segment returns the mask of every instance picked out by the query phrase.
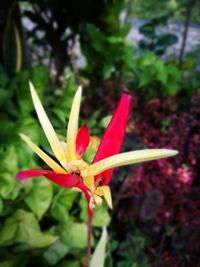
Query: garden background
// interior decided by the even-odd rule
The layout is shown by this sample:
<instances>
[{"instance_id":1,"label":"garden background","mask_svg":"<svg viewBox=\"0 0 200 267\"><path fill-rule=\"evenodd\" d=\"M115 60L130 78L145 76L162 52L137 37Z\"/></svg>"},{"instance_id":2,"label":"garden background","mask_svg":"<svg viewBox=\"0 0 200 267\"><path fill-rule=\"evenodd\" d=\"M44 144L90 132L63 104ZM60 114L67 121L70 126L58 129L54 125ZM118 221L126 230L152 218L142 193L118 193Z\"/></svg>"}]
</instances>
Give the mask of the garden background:
<instances>
[{"instance_id":1,"label":"garden background","mask_svg":"<svg viewBox=\"0 0 200 267\"><path fill-rule=\"evenodd\" d=\"M101 137L117 104L120 94L127 88L132 96L132 106L123 151L145 148L167 148L179 150L179 155L174 158L125 167L115 171L111 185L114 207L110 211L105 203L100 207L96 207L93 225L93 248L97 245L103 226L107 226L109 237L105 267L200 267L200 184L199 180L200 160L200 89L200 4L198 0L115 0L81 1L47 0L18 1L8 0L0 2L0 106L1 112L0 123L1 127L0 168L0 267L32 267L39 266L72 267L85 266L86 258L86 233L87 229L86 204L84 197L79 193L56 186L44 178L35 179L20 183L14 178L19 170L44 166L20 138L19 133L26 133L37 144L47 149L47 153L51 153L43 133L38 123L30 95L28 80L32 81L59 136L65 138L67 122L72 101L79 84L83 85L83 96L80 125L85 123L89 126L92 137L85 158L91 161L97 149Z\"/></svg>"}]
</instances>

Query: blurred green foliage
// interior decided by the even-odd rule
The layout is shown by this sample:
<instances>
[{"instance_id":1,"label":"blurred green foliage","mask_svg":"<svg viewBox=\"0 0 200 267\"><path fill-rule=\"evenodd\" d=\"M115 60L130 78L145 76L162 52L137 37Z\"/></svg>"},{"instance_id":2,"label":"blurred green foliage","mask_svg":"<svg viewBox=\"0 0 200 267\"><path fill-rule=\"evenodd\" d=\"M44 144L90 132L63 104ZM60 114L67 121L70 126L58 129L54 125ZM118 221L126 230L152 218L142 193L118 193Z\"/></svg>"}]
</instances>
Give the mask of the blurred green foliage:
<instances>
[{"instance_id":1,"label":"blurred green foliage","mask_svg":"<svg viewBox=\"0 0 200 267\"><path fill-rule=\"evenodd\" d=\"M98 28L91 24L87 24L85 41L82 45L83 52L86 58L87 62L87 67L86 71L89 77L92 74L96 76L97 79L104 80L109 79L114 74L121 78L125 78L123 77L132 74L132 68L134 49L131 43L124 39L128 33L130 29L130 25L126 24L123 28L122 26L119 31L112 35L106 35L102 32Z\"/></svg>"},{"instance_id":2,"label":"blurred green foliage","mask_svg":"<svg viewBox=\"0 0 200 267\"><path fill-rule=\"evenodd\" d=\"M156 27L167 26L167 22L172 15L172 14L168 13L170 14L165 14L161 16L157 16L149 20L141 26L139 28L139 32L146 38L141 40L140 39L139 45L142 50L149 51L153 51L158 55L163 55L169 47L177 43L178 39L176 35L168 33L162 32L158 32Z\"/></svg>"},{"instance_id":3,"label":"blurred green foliage","mask_svg":"<svg viewBox=\"0 0 200 267\"><path fill-rule=\"evenodd\" d=\"M165 63L154 53L150 52L146 52L134 62L134 68L138 82L138 88L146 93L148 97L159 95L175 95L181 90L180 86L181 78L181 73L178 67L174 64L169 63Z\"/></svg>"}]
</instances>

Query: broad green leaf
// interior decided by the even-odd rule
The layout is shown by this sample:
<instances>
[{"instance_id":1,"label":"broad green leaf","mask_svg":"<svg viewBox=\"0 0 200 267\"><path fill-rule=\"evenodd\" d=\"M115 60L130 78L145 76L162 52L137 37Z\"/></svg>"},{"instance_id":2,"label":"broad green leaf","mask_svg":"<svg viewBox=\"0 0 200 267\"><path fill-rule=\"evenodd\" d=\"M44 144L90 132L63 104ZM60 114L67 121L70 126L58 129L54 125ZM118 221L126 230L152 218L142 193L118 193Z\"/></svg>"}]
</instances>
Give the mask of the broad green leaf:
<instances>
[{"instance_id":1,"label":"broad green leaf","mask_svg":"<svg viewBox=\"0 0 200 267\"><path fill-rule=\"evenodd\" d=\"M51 215L56 219L61 222L67 222L69 216L68 213L69 210L72 206L73 202L77 195L77 192L75 192L69 189L63 188L58 188L58 190L53 199L51 207Z\"/></svg>"},{"instance_id":2,"label":"broad green leaf","mask_svg":"<svg viewBox=\"0 0 200 267\"><path fill-rule=\"evenodd\" d=\"M87 24L87 32L91 40L91 44L94 49L99 52L102 52L104 50L106 41L106 38L100 30L92 24Z\"/></svg>"},{"instance_id":3,"label":"broad green leaf","mask_svg":"<svg viewBox=\"0 0 200 267\"><path fill-rule=\"evenodd\" d=\"M1 70L0 77L0 87L5 88L6 87L9 80L9 78L7 74L2 72Z\"/></svg>"},{"instance_id":4,"label":"broad green leaf","mask_svg":"<svg viewBox=\"0 0 200 267\"><path fill-rule=\"evenodd\" d=\"M39 220L43 216L48 209L51 203L53 192L53 190L52 183L50 182L46 179L42 177L35 179L33 181L32 189L28 195L25 199L25 202L28 206L33 212L37 217Z\"/></svg>"},{"instance_id":5,"label":"broad green leaf","mask_svg":"<svg viewBox=\"0 0 200 267\"><path fill-rule=\"evenodd\" d=\"M122 37L126 37L131 29L132 25L130 23L126 23L126 24L122 26L119 30L119 35Z\"/></svg>"},{"instance_id":6,"label":"broad green leaf","mask_svg":"<svg viewBox=\"0 0 200 267\"><path fill-rule=\"evenodd\" d=\"M80 262L75 260L65 260L67 261L64 261L60 264L55 266L58 267L80 267Z\"/></svg>"},{"instance_id":7,"label":"broad green leaf","mask_svg":"<svg viewBox=\"0 0 200 267\"><path fill-rule=\"evenodd\" d=\"M86 248L87 238L87 226L85 223L81 223L69 222L68 224L61 226L59 230L60 234L60 238L62 242L71 248L76 249L82 249Z\"/></svg>"},{"instance_id":8,"label":"broad green leaf","mask_svg":"<svg viewBox=\"0 0 200 267\"><path fill-rule=\"evenodd\" d=\"M48 81L49 76L48 73L49 72L47 67L43 65L44 66L40 65L32 68L31 69L22 71L21 73L12 80L12 84L11 87L14 87L17 94L19 106L20 106L21 116L26 117L27 115L28 114L34 110L34 108L30 94L29 85L29 79L33 83L41 99L42 99L43 93Z\"/></svg>"},{"instance_id":9,"label":"broad green leaf","mask_svg":"<svg viewBox=\"0 0 200 267\"><path fill-rule=\"evenodd\" d=\"M36 230L28 225L24 224L20 224L19 227L17 234L15 238L15 242L20 243L24 243L28 244L31 248L41 248L49 246L57 240L57 237L53 236L43 233L40 231Z\"/></svg>"},{"instance_id":10,"label":"broad green leaf","mask_svg":"<svg viewBox=\"0 0 200 267\"><path fill-rule=\"evenodd\" d=\"M28 260L28 259L27 255L22 254L20 255L15 255L17 256L12 255L12 257L10 259L2 261L1 263L0 261L0 267L25 267Z\"/></svg>"},{"instance_id":11,"label":"broad green leaf","mask_svg":"<svg viewBox=\"0 0 200 267\"><path fill-rule=\"evenodd\" d=\"M113 63L112 65L110 61L109 63L111 64L105 64L103 68L103 79L105 79L105 80L110 78L112 74L115 70L115 67Z\"/></svg>"},{"instance_id":12,"label":"broad green leaf","mask_svg":"<svg viewBox=\"0 0 200 267\"><path fill-rule=\"evenodd\" d=\"M109 115L105 117L100 120L99 125L100 126L104 128L106 128L108 125L112 117L113 116Z\"/></svg>"},{"instance_id":13,"label":"broad green leaf","mask_svg":"<svg viewBox=\"0 0 200 267\"><path fill-rule=\"evenodd\" d=\"M167 72L164 64L161 60L157 60L154 65L155 68L157 72L157 75L156 79L164 84L166 84L167 78Z\"/></svg>"},{"instance_id":14,"label":"broad green leaf","mask_svg":"<svg viewBox=\"0 0 200 267\"><path fill-rule=\"evenodd\" d=\"M7 261L0 262L0 267L14 267L14 263L13 260L5 260Z\"/></svg>"},{"instance_id":15,"label":"broad green leaf","mask_svg":"<svg viewBox=\"0 0 200 267\"><path fill-rule=\"evenodd\" d=\"M57 241L47 249L44 253L44 258L50 265L54 265L60 261L61 259L65 257L65 255L70 251L69 246L68 246L63 243L59 241Z\"/></svg>"},{"instance_id":16,"label":"broad green leaf","mask_svg":"<svg viewBox=\"0 0 200 267\"><path fill-rule=\"evenodd\" d=\"M27 135L31 138L31 140L37 144L40 140L40 133L42 133L42 130L41 132L40 127L37 120L29 116L30 117L25 117L17 129L17 133L16 134L18 138L19 142L26 144L20 139L19 133L23 133Z\"/></svg>"},{"instance_id":17,"label":"broad green leaf","mask_svg":"<svg viewBox=\"0 0 200 267\"><path fill-rule=\"evenodd\" d=\"M109 225L111 219L109 214L107 204L106 205L105 200L102 201L104 201L103 205L98 207L98 205L95 209L93 221L93 226L101 227Z\"/></svg>"},{"instance_id":18,"label":"broad green leaf","mask_svg":"<svg viewBox=\"0 0 200 267\"><path fill-rule=\"evenodd\" d=\"M123 38L120 37L122 36L118 36L112 35L114 36L110 36L106 38L107 41L114 45L117 44L122 43L123 42Z\"/></svg>"},{"instance_id":19,"label":"broad green leaf","mask_svg":"<svg viewBox=\"0 0 200 267\"><path fill-rule=\"evenodd\" d=\"M4 206L2 198L0 198L0 216L2 214Z\"/></svg>"},{"instance_id":20,"label":"broad green leaf","mask_svg":"<svg viewBox=\"0 0 200 267\"><path fill-rule=\"evenodd\" d=\"M152 65L156 60L157 59L156 55L152 52L148 52L146 53L140 58L139 62L142 67L148 66L152 66Z\"/></svg>"},{"instance_id":21,"label":"broad green leaf","mask_svg":"<svg viewBox=\"0 0 200 267\"><path fill-rule=\"evenodd\" d=\"M86 162L92 162L93 159L96 153L96 151L91 150L93 149L87 148L86 152L84 153L84 157L83 157Z\"/></svg>"},{"instance_id":22,"label":"broad green leaf","mask_svg":"<svg viewBox=\"0 0 200 267\"><path fill-rule=\"evenodd\" d=\"M4 90L4 89L0 87L0 106L6 103L4 102L7 101L8 97L9 98L11 94L11 92L7 90Z\"/></svg>"},{"instance_id":23,"label":"broad green leaf","mask_svg":"<svg viewBox=\"0 0 200 267\"><path fill-rule=\"evenodd\" d=\"M104 226L102 233L99 243L98 243L91 260L90 267L104 267L104 263L106 255L106 250L107 236L107 232L105 227Z\"/></svg>"},{"instance_id":24,"label":"broad green leaf","mask_svg":"<svg viewBox=\"0 0 200 267\"><path fill-rule=\"evenodd\" d=\"M0 246L4 246L21 243L26 244L32 248L42 248L50 245L56 241L57 237L47 234L44 233L40 231L40 227L36 219L32 213L24 211L25 210L17 210L13 215L6 220L0 229L0 235L1 237L0 242Z\"/></svg>"},{"instance_id":25,"label":"broad green leaf","mask_svg":"<svg viewBox=\"0 0 200 267\"><path fill-rule=\"evenodd\" d=\"M10 245L14 243L14 239L16 235L18 228L18 224L14 218L13 217L9 217L0 228L0 246L5 246Z\"/></svg>"},{"instance_id":26,"label":"broad green leaf","mask_svg":"<svg viewBox=\"0 0 200 267\"><path fill-rule=\"evenodd\" d=\"M39 65L34 67L31 69L31 75L30 79L36 89L39 96L42 96L44 92L45 88L48 83L49 77L49 68L47 66L43 65Z\"/></svg>"},{"instance_id":27,"label":"broad green leaf","mask_svg":"<svg viewBox=\"0 0 200 267\"><path fill-rule=\"evenodd\" d=\"M139 75L139 81L140 79L139 87L142 87L156 80L156 72L155 68L151 66L151 68L149 65L148 67L144 67L144 68Z\"/></svg>"},{"instance_id":28,"label":"broad green leaf","mask_svg":"<svg viewBox=\"0 0 200 267\"><path fill-rule=\"evenodd\" d=\"M15 195L16 185L17 183L15 177L17 170L17 155L14 147L11 146L5 150L4 153L1 153L0 158L1 164L0 183L0 196L3 198L12 198L13 195Z\"/></svg>"},{"instance_id":29,"label":"broad green leaf","mask_svg":"<svg viewBox=\"0 0 200 267\"><path fill-rule=\"evenodd\" d=\"M168 65L166 68L168 76L167 81L167 90L169 94L174 95L179 91L179 83L181 79L181 73L177 67L172 65Z\"/></svg>"},{"instance_id":30,"label":"broad green leaf","mask_svg":"<svg viewBox=\"0 0 200 267\"><path fill-rule=\"evenodd\" d=\"M71 73L69 78L66 82L63 88L56 90L55 93L54 100L56 99L55 107L52 110L55 115L64 123L66 123L66 120L69 116L73 99L78 87L76 83L74 75Z\"/></svg>"},{"instance_id":31,"label":"broad green leaf","mask_svg":"<svg viewBox=\"0 0 200 267\"><path fill-rule=\"evenodd\" d=\"M1 38L2 38L1 42L3 57L3 61L4 67L8 73L13 74L19 72L21 68L22 64L22 40L20 35L19 34L19 28L18 24L16 24L14 20L10 15L6 20L6 24Z\"/></svg>"}]
</instances>

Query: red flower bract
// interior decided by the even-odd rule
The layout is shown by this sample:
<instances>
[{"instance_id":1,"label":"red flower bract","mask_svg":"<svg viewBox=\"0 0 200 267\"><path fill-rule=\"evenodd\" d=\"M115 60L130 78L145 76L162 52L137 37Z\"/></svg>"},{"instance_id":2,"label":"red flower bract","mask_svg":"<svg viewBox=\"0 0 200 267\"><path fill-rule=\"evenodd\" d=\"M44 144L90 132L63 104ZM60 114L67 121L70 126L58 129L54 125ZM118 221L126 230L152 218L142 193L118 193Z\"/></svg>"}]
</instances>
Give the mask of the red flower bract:
<instances>
[{"instance_id":1,"label":"red flower bract","mask_svg":"<svg viewBox=\"0 0 200 267\"><path fill-rule=\"evenodd\" d=\"M93 163L94 163L108 157L119 153L121 149L123 142L127 124L131 101L131 97L129 93L125 92L122 96L119 103L117 108L106 130L103 137L97 152L94 158ZM106 185L110 182L112 175L112 171L113 170L109 169L100 174L95 176L95 180L99 178L103 179L102 183Z\"/></svg>"}]
</instances>

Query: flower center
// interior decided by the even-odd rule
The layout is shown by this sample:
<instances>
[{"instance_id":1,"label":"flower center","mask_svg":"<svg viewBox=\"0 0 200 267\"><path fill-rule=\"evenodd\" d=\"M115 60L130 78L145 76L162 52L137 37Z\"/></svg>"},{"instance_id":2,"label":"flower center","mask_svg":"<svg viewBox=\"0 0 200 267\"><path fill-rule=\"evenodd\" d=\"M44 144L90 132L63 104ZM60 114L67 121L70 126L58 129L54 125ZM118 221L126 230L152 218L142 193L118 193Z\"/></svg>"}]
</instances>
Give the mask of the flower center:
<instances>
[{"instance_id":1,"label":"flower center","mask_svg":"<svg viewBox=\"0 0 200 267\"><path fill-rule=\"evenodd\" d=\"M76 173L80 174L80 172L84 169L88 167L88 165L85 161L81 159L81 160L72 161L72 162L65 163L65 167L66 171L70 174L71 173Z\"/></svg>"}]
</instances>

